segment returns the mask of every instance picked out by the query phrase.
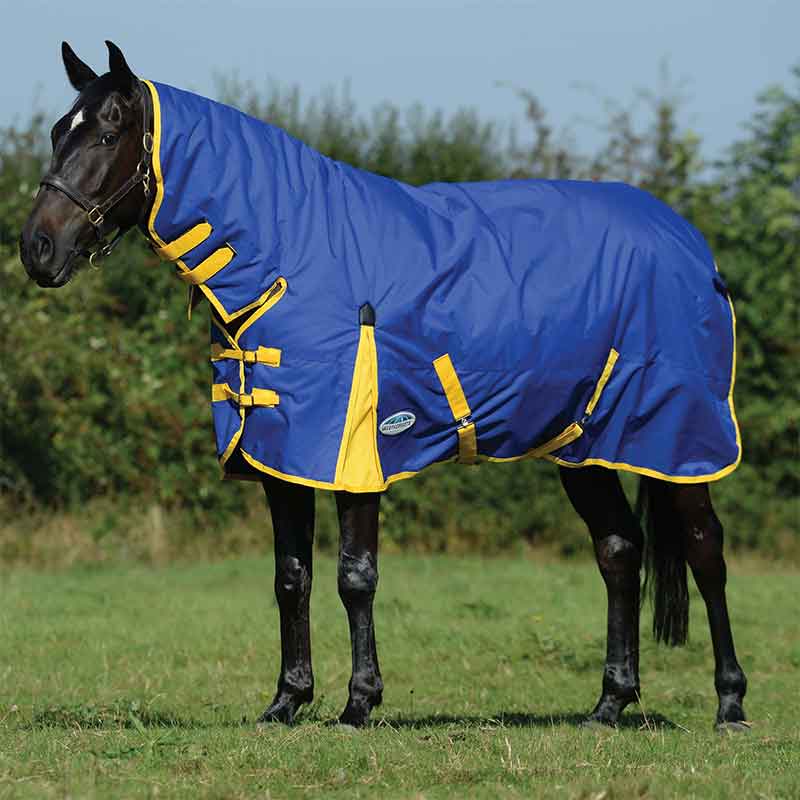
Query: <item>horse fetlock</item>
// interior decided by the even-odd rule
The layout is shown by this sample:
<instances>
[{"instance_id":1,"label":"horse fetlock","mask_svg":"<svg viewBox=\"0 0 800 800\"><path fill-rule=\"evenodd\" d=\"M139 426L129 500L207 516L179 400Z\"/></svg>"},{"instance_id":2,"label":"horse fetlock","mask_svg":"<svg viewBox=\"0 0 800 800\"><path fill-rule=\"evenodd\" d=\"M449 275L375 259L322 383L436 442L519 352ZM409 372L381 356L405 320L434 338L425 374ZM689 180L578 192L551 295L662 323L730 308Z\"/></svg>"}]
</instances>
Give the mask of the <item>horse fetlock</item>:
<instances>
[{"instance_id":1,"label":"horse fetlock","mask_svg":"<svg viewBox=\"0 0 800 800\"><path fill-rule=\"evenodd\" d=\"M737 696L741 699L745 696L747 689L747 682L746 677L742 669L738 667L731 669L719 672L715 674L715 687L719 696Z\"/></svg>"},{"instance_id":2,"label":"horse fetlock","mask_svg":"<svg viewBox=\"0 0 800 800\"><path fill-rule=\"evenodd\" d=\"M603 677L603 697L607 696L625 703L638 702L640 695L640 688L638 676L629 665L606 664Z\"/></svg>"},{"instance_id":3,"label":"horse fetlock","mask_svg":"<svg viewBox=\"0 0 800 800\"><path fill-rule=\"evenodd\" d=\"M368 703L373 707L380 705L382 701L383 683L381 676L376 672L358 672L353 674L348 686L350 699L356 699L363 700Z\"/></svg>"},{"instance_id":4,"label":"horse fetlock","mask_svg":"<svg viewBox=\"0 0 800 800\"><path fill-rule=\"evenodd\" d=\"M309 702L313 699L314 691L314 683L313 676L310 671L297 669L288 671L280 676L278 682L278 693L291 696L301 703L305 702Z\"/></svg>"}]
</instances>

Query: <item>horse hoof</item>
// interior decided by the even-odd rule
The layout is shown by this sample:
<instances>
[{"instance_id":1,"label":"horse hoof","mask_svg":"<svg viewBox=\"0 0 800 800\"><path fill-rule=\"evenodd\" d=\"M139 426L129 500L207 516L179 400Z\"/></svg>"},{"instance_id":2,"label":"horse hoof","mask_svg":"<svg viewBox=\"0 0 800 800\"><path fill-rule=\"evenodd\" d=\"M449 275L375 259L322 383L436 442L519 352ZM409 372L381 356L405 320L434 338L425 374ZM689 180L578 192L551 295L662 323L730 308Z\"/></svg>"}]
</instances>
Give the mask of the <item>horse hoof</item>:
<instances>
[{"instance_id":1,"label":"horse hoof","mask_svg":"<svg viewBox=\"0 0 800 800\"><path fill-rule=\"evenodd\" d=\"M294 721L294 709L287 705L276 705L268 707L256 721L257 728L261 728L276 723L288 725L292 725Z\"/></svg>"},{"instance_id":2,"label":"horse hoof","mask_svg":"<svg viewBox=\"0 0 800 800\"><path fill-rule=\"evenodd\" d=\"M751 730L751 723L744 721L726 721L715 724L715 731L721 735L735 735L745 733L749 733Z\"/></svg>"},{"instance_id":3,"label":"horse hoof","mask_svg":"<svg viewBox=\"0 0 800 800\"><path fill-rule=\"evenodd\" d=\"M371 708L368 705L354 704L349 703L338 719L339 726L356 729L368 726Z\"/></svg>"},{"instance_id":4,"label":"horse hoof","mask_svg":"<svg viewBox=\"0 0 800 800\"><path fill-rule=\"evenodd\" d=\"M586 730L603 731L616 730L617 726L613 723L600 720L600 719L590 717L579 723L579 728Z\"/></svg>"},{"instance_id":5,"label":"horse hoof","mask_svg":"<svg viewBox=\"0 0 800 800\"><path fill-rule=\"evenodd\" d=\"M337 731L350 735L355 734L359 732L359 728L351 724L346 723L339 721L335 722L335 727Z\"/></svg>"}]
</instances>

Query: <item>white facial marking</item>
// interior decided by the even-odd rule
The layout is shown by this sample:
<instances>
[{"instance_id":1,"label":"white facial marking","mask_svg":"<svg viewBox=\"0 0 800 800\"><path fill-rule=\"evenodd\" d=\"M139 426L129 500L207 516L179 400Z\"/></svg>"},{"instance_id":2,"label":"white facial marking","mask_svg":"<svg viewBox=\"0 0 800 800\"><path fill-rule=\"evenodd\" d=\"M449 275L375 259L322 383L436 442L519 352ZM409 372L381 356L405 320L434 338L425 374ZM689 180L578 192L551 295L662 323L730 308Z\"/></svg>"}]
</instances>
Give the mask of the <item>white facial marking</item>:
<instances>
[{"instance_id":1,"label":"white facial marking","mask_svg":"<svg viewBox=\"0 0 800 800\"><path fill-rule=\"evenodd\" d=\"M74 130L77 126L85 121L84 109L80 109L73 117L71 121L70 127L70 131Z\"/></svg>"}]
</instances>

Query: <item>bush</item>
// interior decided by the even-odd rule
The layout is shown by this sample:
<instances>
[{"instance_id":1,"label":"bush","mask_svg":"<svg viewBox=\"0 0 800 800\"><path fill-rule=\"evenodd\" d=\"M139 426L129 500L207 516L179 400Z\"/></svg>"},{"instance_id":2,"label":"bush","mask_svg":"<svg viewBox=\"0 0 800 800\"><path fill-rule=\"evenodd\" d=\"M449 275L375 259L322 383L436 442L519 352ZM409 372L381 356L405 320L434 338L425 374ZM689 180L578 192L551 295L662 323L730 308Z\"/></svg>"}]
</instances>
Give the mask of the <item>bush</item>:
<instances>
[{"instance_id":1,"label":"bush","mask_svg":"<svg viewBox=\"0 0 800 800\"><path fill-rule=\"evenodd\" d=\"M797 550L798 363L797 317L800 241L800 93L775 87L762 97L744 139L716 166L701 163L699 139L678 128L675 102L668 97L652 99L651 122L636 130L631 115L617 109L609 118L607 143L588 157L554 141L545 114L532 95L522 93L533 132L532 145L523 148L514 135L505 143L498 128L469 110L447 117L414 109L405 116L391 106L380 107L368 120L359 116L350 99L332 94L302 107L298 92L259 92L231 81L221 84L222 98L281 125L327 154L412 183L516 177L592 177L634 181L669 202L703 230L731 287L739 321L737 403L745 447L744 463L735 474L713 488L733 544L774 553ZM187 325L184 297L166 267L139 241L124 242L106 267L83 275L59 292L43 292L27 280L16 254L16 242L44 164L47 143L41 115L25 130L6 130L0 137L0 344L5 359L0 374L1 418L0 490L7 509L75 509L97 498L114 499L127 509L158 507L190 516L196 531L220 531L227 516L252 512L258 493L252 486L218 482L208 405L207 336L201 307ZM557 542L564 552L572 552L585 537L580 522L568 507L551 465L529 463L500 467L434 469L392 488L383 502L384 535L394 546L421 550L508 550L522 540ZM336 540L333 510L328 498L320 504L320 542L328 547ZM800 84L800 66L792 77Z\"/></svg>"}]
</instances>

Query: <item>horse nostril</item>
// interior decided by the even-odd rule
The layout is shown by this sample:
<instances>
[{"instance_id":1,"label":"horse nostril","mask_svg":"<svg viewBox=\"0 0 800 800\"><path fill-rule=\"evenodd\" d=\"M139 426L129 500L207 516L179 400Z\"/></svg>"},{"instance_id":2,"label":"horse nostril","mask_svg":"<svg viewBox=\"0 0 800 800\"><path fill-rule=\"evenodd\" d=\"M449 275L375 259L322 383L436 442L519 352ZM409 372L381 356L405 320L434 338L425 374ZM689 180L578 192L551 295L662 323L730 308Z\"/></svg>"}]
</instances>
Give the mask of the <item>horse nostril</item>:
<instances>
[{"instance_id":1,"label":"horse nostril","mask_svg":"<svg viewBox=\"0 0 800 800\"><path fill-rule=\"evenodd\" d=\"M52 256L54 251L52 239L44 233L37 232L33 240L33 251L39 264L44 264L48 262Z\"/></svg>"}]
</instances>

